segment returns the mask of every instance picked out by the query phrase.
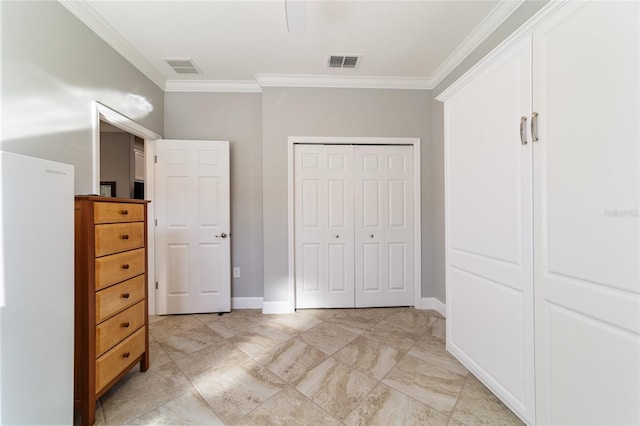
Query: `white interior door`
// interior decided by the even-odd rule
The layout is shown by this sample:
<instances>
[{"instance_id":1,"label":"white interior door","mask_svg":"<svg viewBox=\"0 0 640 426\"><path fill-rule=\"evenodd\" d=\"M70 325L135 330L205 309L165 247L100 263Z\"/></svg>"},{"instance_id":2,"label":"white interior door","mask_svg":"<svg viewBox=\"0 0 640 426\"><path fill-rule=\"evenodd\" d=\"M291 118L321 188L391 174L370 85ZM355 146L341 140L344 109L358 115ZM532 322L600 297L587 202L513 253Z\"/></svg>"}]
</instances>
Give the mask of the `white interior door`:
<instances>
[{"instance_id":1,"label":"white interior door","mask_svg":"<svg viewBox=\"0 0 640 426\"><path fill-rule=\"evenodd\" d=\"M333 308L354 306L354 276L353 271L354 237L353 182L353 146L335 145L295 145L294 149L295 233L295 253L296 307L301 308Z\"/></svg>"},{"instance_id":2,"label":"white interior door","mask_svg":"<svg viewBox=\"0 0 640 426\"><path fill-rule=\"evenodd\" d=\"M157 223L155 235L156 247L156 279L158 283L157 314L176 314L230 311L230 209L229 186L229 142L224 141L159 140L154 143L157 159L155 170L155 208Z\"/></svg>"},{"instance_id":3,"label":"white interior door","mask_svg":"<svg viewBox=\"0 0 640 426\"><path fill-rule=\"evenodd\" d=\"M640 425L640 59L640 2L570 2L534 32L534 109L540 116L540 142L534 145L535 231L536 353L537 419L540 424L585 425L590 424Z\"/></svg>"},{"instance_id":4,"label":"white interior door","mask_svg":"<svg viewBox=\"0 0 640 426\"><path fill-rule=\"evenodd\" d=\"M532 215L532 151L530 141L524 146L520 138L521 117L529 117L531 110L531 52L530 37L490 64L445 103L446 280L447 284L447 349L478 377L517 414L528 422L533 423L534 410Z\"/></svg>"},{"instance_id":5,"label":"white interior door","mask_svg":"<svg viewBox=\"0 0 640 426\"><path fill-rule=\"evenodd\" d=\"M355 303L355 307L394 306L409 306L414 304L413 252L414 248L413 235L414 212L413 199L413 146L355 146Z\"/></svg>"}]
</instances>

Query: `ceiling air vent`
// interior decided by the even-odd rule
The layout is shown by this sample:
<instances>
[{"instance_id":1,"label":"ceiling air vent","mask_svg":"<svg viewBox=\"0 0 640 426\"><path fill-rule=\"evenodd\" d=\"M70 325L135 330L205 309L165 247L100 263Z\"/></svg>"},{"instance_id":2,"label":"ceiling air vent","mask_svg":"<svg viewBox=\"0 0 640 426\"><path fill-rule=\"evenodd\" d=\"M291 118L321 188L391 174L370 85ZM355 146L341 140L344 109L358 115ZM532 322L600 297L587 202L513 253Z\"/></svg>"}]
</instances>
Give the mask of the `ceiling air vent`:
<instances>
[{"instance_id":1,"label":"ceiling air vent","mask_svg":"<svg viewBox=\"0 0 640 426\"><path fill-rule=\"evenodd\" d=\"M176 73L181 74L201 74L200 70L196 66L191 59L169 59L165 58L165 60L168 64Z\"/></svg>"},{"instance_id":2,"label":"ceiling air vent","mask_svg":"<svg viewBox=\"0 0 640 426\"><path fill-rule=\"evenodd\" d=\"M332 68L357 68L359 64L362 55L329 55L328 66Z\"/></svg>"}]
</instances>

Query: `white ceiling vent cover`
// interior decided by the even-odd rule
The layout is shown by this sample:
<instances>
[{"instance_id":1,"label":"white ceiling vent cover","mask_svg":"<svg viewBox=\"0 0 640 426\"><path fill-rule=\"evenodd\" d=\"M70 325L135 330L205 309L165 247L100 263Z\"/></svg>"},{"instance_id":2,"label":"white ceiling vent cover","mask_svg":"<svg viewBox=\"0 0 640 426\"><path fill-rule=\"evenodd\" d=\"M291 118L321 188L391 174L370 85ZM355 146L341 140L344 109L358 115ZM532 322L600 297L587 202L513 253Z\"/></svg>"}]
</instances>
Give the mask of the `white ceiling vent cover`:
<instances>
[{"instance_id":1,"label":"white ceiling vent cover","mask_svg":"<svg viewBox=\"0 0 640 426\"><path fill-rule=\"evenodd\" d=\"M191 59L185 58L181 59L177 59L163 58L168 64L176 73L181 74L201 74L201 72L193 62Z\"/></svg>"},{"instance_id":2,"label":"white ceiling vent cover","mask_svg":"<svg viewBox=\"0 0 640 426\"><path fill-rule=\"evenodd\" d=\"M351 69L357 68L360 62L362 55L329 55L328 62L328 66L331 68L353 68Z\"/></svg>"}]
</instances>

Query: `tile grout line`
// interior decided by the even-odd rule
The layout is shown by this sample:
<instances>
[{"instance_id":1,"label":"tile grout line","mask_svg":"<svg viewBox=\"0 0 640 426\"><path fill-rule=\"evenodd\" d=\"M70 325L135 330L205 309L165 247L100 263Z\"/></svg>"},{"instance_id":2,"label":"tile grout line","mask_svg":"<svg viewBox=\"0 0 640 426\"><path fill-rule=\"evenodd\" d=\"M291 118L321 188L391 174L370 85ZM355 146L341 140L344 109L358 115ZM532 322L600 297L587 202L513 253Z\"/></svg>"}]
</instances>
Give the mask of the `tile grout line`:
<instances>
[{"instance_id":1,"label":"tile grout line","mask_svg":"<svg viewBox=\"0 0 640 426\"><path fill-rule=\"evenodd\" d=\"M177 368L190 385L193 391L195 391L200 398L206 403L215 415L224 425L228 424L222 419L220 415L215 409L209 402L205 396L201 394L197 387L194 385L192 381L178 364L175 360L170 361L175 364ZM208 345L188 355L192 355L200 351L207 349L207 348L212 345ZM222 338L225 340L227 339Z\"/></svg>"},{"instance_id":2,"label":"tile grout line","mask_svg":"<svg viewBox=\"0 0 640 426\"><path fill-rule=\"evenodd\" d=\"M441 414L447 418L449 423L451 417L452 417L458 402L459 398L468 378L468 375L466 376L463 384L460 389L453 408L452 409L451 414L448 415L426 403L418 400L412 396L397 388L389 384L383 382L385 379L398 364L404 359L409 356L419 359L429 364L446 370L454 374L458 374L428 361L426 361L409 354L412 348L413 349L420 339L422 339L432 328L436 321L416 339L413 345L405 352L398 351L403 354L399 361L391 368L386 373L379 383L389 387L410 399L429 408L429 409ZM362 336L366 339L368 337ZM369 340L376 342L370 339Z\"/></svg>"},{"instance_id":3,"label":"tile grout line","mask_svg":"<svg viewBox=\"0 0 640 426\"><path fill-rule=\"evenodd\" d=\"M470 372L465 378L464 382L460 390L456 399L456 403L455 403L450 415L449 418L448 424L450 423L453 418L453 416L455 413L456 409L466 385L469 378Z\"/></svg>"}]
</instances>

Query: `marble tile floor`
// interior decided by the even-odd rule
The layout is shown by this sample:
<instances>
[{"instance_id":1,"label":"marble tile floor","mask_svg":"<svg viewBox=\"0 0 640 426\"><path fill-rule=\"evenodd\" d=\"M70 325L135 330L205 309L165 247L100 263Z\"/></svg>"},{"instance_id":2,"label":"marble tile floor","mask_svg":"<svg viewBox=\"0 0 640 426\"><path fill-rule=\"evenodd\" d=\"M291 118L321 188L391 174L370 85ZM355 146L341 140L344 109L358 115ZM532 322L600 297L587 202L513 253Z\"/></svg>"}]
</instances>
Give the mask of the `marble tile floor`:
<instances>
[{"instance_id":1,"label":"marble tile floor","mask_svg":"<svg viewBox=\"0 0 640 426\"><path fill-rule=\"evenodd\" d=\"M521 425L519 419L445 350L445 319L436 312L402 308L303 310L288 315L264 315L258 310L237 310L225 315L207 314L149 317L151 365L149 371L141 374L136 367L98 401L96 425L417 425Z\"/></svg>"}]
</instances>

